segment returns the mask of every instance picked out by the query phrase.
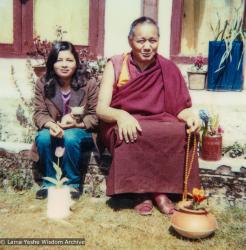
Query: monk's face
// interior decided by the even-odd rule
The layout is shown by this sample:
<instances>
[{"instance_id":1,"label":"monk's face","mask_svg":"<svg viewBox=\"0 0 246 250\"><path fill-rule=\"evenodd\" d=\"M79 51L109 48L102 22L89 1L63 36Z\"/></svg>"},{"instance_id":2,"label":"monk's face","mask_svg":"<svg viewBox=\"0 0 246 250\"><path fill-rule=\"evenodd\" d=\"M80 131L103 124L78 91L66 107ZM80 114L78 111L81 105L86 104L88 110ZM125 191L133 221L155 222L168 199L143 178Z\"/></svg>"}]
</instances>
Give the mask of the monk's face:
<instances>
[{"instance_id":1,"label":"monk's face","mask_svg":"<svg viewBox=\"0 0 246 250\"><path fill-rule=\"evenodd\" d=\"M156 55L158 47L159 41L158 31L156 26L152 24L146 23L142 24L138 24L135 28L133 37L129 38L129 43L132 49L132 51L134 58L137 62L141 64L146 65L150 64L154 59L155 54Z\"/></svg>"}]
</instances>

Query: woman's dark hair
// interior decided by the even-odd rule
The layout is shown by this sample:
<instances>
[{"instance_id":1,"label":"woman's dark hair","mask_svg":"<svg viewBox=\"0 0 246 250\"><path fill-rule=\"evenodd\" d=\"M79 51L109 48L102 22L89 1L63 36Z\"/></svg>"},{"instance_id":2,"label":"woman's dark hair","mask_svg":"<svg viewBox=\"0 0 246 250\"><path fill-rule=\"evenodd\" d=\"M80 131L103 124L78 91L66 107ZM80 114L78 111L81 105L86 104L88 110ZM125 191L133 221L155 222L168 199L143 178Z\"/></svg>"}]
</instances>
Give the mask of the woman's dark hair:
<instances>
[{"instance_id":1,"label":"woman's dark hair","mask_svg":"<svg viewBox=\"0 0 246 250\"><path fill-rule=\"evenodd\" d=\"M82 68L82 65L80 65L79 57L72 43L65 41L60 41L54 43L50 52L46 63L46 72L45 79L46 83L44 89L45 87L45 96L49 98L50 98L54 97L55 93L55 85L57 81L59 84L59 79L54 70L54 65L56 62L60 51L64 51L69 50L73 55L75 59L76 63L76 69L72 78L71 87L73 89L76 91L85 83L86 74L83 74L86 70Z\"/></svg>"},{"instance_id":2,"label":"woman's dark hair","mask_svg":"<svg viewBox=\"0 0 246 250\"><path fill-rule=\"evenodd\" d=\"M143 16L137 19L132 22L128 36L128 38L132 39L134 35L135 29L135 28L138 24L142 24L146 23L154 25L157 28L158 36L160 36L159 33L159 28L157 22L151 18L149 17Z\"/></svg>"}]
</instances>

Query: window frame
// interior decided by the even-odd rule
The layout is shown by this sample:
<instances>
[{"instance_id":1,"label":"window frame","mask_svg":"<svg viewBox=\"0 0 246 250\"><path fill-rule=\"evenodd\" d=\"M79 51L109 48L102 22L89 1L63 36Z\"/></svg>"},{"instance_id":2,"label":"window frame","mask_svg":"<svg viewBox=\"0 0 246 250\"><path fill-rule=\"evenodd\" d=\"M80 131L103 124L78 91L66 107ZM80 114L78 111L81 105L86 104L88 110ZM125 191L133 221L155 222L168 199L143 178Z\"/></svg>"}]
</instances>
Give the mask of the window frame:
<instances>
[{"instance_id":1,"label":"window frame","mask_svg":"<svg viewBox=\"0 0 246 250\"><path fill-rule=\"evenodd\" d=\"M32 45L33 35L33 0L22 1L18 0L13 0L13 44L0 43L0 57L5 58L26 58L31 45ZM104 49L104 28L105 6L105 0L89 0L89 30L88 45L77 45L75 46L77 50L84 48L88 48L90 52L96 55L103 55Z\"/></svg>"}]
</instances>

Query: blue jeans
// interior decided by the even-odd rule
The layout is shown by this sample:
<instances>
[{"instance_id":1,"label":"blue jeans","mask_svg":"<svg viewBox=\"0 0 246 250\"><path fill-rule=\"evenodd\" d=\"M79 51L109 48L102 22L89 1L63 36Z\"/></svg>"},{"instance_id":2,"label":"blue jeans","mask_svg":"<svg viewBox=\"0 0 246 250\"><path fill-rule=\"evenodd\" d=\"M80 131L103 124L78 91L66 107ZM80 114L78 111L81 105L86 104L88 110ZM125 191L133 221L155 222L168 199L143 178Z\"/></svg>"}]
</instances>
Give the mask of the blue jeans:
<instances>
[{"instance_id":1,"label":"blue jeans","mask_svg":"<svg viewBox=\"0 0 246 250\"><path fill-rule=\"evenodd\" d=\"M39 160L38 164L41 164L43 171L44 176L55 178L56 174L55 170L53 167L53 162L57 163L57 158L55 155L55 150L57 146L65 147L65 152L63 156L60 160L60 166L62 170L63 176L69 179L64 183L75 188L81 188L81 161L83 157L84 152L92 150L93 146L93 142L91 133L86 132L84 129L78 128L65 129L63 138L56 138L51 136L48 129L43 129L38 132L35 140L37 147L39 156ZM43 182L43 186L46 187L53 185L55 185L45 180Z\"/></svg>"}]
</instances>

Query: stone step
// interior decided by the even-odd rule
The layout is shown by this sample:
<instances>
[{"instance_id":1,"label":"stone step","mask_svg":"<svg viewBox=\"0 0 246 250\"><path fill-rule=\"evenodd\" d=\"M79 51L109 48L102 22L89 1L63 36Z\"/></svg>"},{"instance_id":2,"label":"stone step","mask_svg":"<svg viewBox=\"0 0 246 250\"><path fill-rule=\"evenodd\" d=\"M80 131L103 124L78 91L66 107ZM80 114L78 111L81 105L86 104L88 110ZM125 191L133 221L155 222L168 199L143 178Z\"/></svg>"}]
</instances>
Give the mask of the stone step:
<instances>
[{"instance_id":1,"label":"stone step","mask_svg":"<svg viewBox=\"0 0 246 250\"><path fill-rule=\"evenodd\" d=\"M246 194L245 190L246 174L246 168L239 163L233 159L229 161L225 158L215 162L207 162L200 160L200 169L201 185L207 192L218 200L217 203L222 205L231 203L245 207L246 205ZM28 158L29 154L30 144L4 143L0 142L0 186L7 190L9 186L18 190L29 189L37 183L41 183L41 176L36 165ZM93 152L89 155L89 159L86 163L88 167L85 166L81 169L87 169L84 181L84 192L90 194L95 197L105 196L106 185L105 178L107 175L110 163L109 155L106 153L100 160L97 152Z\"/></svg>"},{"instance_id":2,"label":"stone step","mask_svg":"<svg viewBox=\"0 0 246 250\"><path fill-rule=\"evenodd\" d=\"M232 158L225 156L218 161L206 161L200 158L199 161L199 167L202 169L208 169L217 171L219 169L219 167L223 166L227 168L224 168L224 173L236 172L245 174L246 177L246 160L243 158ZM219 173L220 171L220 170L218 171Z\"/></svg>"},{"instance_id":3,"label":"stone step","mask_svg":"<svg viewBox=\"0 0 246 250\"><path fill-rule=\"evenodd\" d=\"M244 90L240 92L218 92L202 90L189 90L190 94L192 98L192 101L194 106L199 108L204 106L216 109L221 110L227 111L228 109L231 110L236 110L240 112L245 111L246 111L246 97L245 99L246 90Z\"/></svg>"}]
</instances>

